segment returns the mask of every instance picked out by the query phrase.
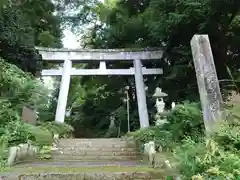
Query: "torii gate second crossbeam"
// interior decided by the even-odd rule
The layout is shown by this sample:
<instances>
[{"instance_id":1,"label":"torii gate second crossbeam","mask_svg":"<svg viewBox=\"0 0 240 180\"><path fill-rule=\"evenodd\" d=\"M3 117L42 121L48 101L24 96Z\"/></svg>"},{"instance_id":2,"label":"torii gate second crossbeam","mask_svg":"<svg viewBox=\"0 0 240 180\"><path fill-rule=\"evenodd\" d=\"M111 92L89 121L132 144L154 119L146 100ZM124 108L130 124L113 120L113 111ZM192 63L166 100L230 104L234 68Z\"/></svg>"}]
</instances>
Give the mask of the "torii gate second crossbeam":
<instances>
[{"instance_id":1,"label":"torii gate second crossbeam","mask_svg":"<svg viewBox=\"0 0 240 180\"><path fill-rule=\"evenodd\" d=\"M148 60L159 59L162 57L163 51L161 50L148 50L127 51L123 49L85 49L81 50L77 49L72 50L70 49L61 49L45 48L37 47L38 51L42 55L42 59L46 61L57 62L64 62L63 69L54 69L42 70L42 76L62 76L55 120L55 121L63 123L65 118L66 109L71 76L99 75L134 75L135 77L137 99L138 105L138 110L141 129L149 126L149 119L148 115L144 82L143 75L151 75L164 74L161 68L149 68L142 67L142 60ZM106 61L117 61L133 61L134 68L124 69L106 69ZM72 62L89 62L92 61L99 61L99 69L78 69L72 68Z\"/></svg>"}]
</instances>

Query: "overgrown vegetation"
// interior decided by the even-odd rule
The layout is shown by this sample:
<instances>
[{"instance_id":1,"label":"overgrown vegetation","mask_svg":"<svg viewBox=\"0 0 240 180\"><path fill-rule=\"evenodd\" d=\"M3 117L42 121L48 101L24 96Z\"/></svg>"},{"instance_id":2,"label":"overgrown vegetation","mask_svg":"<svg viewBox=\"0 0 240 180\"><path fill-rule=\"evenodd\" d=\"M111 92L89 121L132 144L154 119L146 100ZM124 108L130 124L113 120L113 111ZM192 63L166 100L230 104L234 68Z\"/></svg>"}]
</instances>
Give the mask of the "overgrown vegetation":
<instances>
[{"instance_id":1,"label":"overgrown vegetation","mask_svg":"<svg viewBox=\"0 0 240 180\"><path fill-rule=\"evenodd\" d=\"M150 117L150 123L153 124L155 111L154 102L152 96L157 85L162 88L164 92L170 95L166 97L167 107L172 101L181 102L187 100L193 102L199 101L196 77L191 52L190 41L194 34L208 34L210 39L212 49L215 61L216 68L221 88L223 94L227 94L229 90L238 90L239 82L239 51L238 44L240 44L240 17L239 13L240 1L234 0L221 1L211 0L187 0L183 1L175 0L120 0L116 1L112 0L107 0L103 2L96 0L91 0L81 1L72 0L68 1L58 1L58 11L63 19L65 24L72 25L75 34L81 34L81 42L83 47L90 48L101 48L105 49L120 48L133 49L158 47L164 50L163 58L152 62L144 62L145 66L150 68L154 67L159 68L163 68L164 74L160 76L144 76L145 84L148 88L147 95L147 100ZM126 97L125 86L130 87L127 91L129 96L130 112L130 123L132 131L139 128L135 82L133 77L119 76L104 77L100 76L88 77L86 76L81 78L77 77L72 77L71 88L69 95L68 108L72 110L72 119L71 123L77 128L76 133L77 137L103 137L108 130L110 120L109 116L112 115L116 117L121 113L121 124L118 117L116 123L118 129L120 123L120 129L122 134L127 133L127 124L126 103L122 100ZM114 68L128 68L133 65L121 62L107 62L107 66ZM89 63L85 68L97 68L97 64L93 63Z\"/></svg>"},{"instance_id":2,"label":"overgrown vegetation","mask_svg":"<svg viewBox=\"0 0 240 180\"><path fill-rule=\"evenodd\" d=\"M22 108L27 105L33 107L36 111L40 111L48 106L49 106L48 99L49 97L45 95L50 93L41 81L28 74L24 73L24 72L14 65L8 63L4 60L0 58L0 91L1 95L0 104L1 107L0 112L0 158L1 168L5 167L8 155L8 151L9 147L16 146L23 143L29 143L33 145L38 146L40 150L40 159L51 158L45 154L50 152L49 146L51 146L53 141L53 134L55 133L60 134L61 137L68 137L72 135L73 129L72 127L66 124L59 124L52 122L42 122L39 118L37 126L32 125L24 122L21 116L22 112Z\"/></svg>"},{"instance_id":3,"label":"overgrown vegetation","mask_svg":"<svg viewBox=\"0 0 240 180\"><path fill-rule=\"evenodd\" d=\"M67 138L72 137L74 129L73 128L73 127L65 123L58 123L54 121L50 122L39 122L39 126L46 129L52 133L53 134L59 134L59 137L62 138Z\"/></svg>"},{"instance_id":4,"label":"overgrown vegetation","mask_svg":"<svg viewBox=\"0 0 240 180\"><path fill-rule=\"evenodd\" d=\"M154 140L157 146L161 145L163 152L169 155L169 152L174 159L172 163L176 163L176 168L180 173L183 179L235 179L239 178L240 163L239 152L240 144L239 107L240 107L239 103L240 95L233 92L226 103L228 118L227 116L227 121L222 124L217 132L207 137L204 134L205 130L199 105L194 103L186 103L181 105L177 105L171 114L167 118L168 122L162 126L158 127L156 126L134 132L128 133L128 136L133 136L142 151L143 148L143 144L149 141Z\"/></svg>"},{"instance_id":5,"label":"overgrown vegetation","mask_svg":"<svg viewBox=\"0 0 240 180\"><path fill-rule=\"evenodd\" d=\"M65 124L60 125L42 122L44 120L43 114L51 108L49 101L51 93L49 89L43 85L43 82L35 77L40 69L47 64L41 63L41 58L35 48L35 46L54 47L62 47L61 39L62 35L62 31L60 27L60 17L53 14L56 9L55 5L50 0L22 1L2 0L0 3L0 138L0 168L5 167L9 147L18 145L22 143L30 143L39 147L42 153L45 150L41 147L47 147L52 145L52 139L53 133L58 133L62 136L71 136L72 128ZM26 106L35 109L38 113L38 117L39 125L35 126L23 122L22 117L22 109ZM52 119L49 121L53 121L53 115Z\"/></svg>"},{"instance_id":6,"label":"overgrown vegetation","mask_svg":"<svg viewBox=\"0 0 240 180\"><path fill-rule=\"evenodd\" d=\"M100 1L94 0L79 1L73 0L60 0L54 3L50 0L19 1L9 0L1 0L0 5L0 159L1 167L4 166L8 147L27 142L41 146L49 146L52 142L52 133L58 133L62 137L70 137L73 133L78 137L111 137L120 136L126 133L128 129L126 102L127 94L129 98L130 124L131 133L137 141L141 150L143 143L154 139L158 145L162 145L164 152L170 152L177 160L177 166L184 178L188 179L194 176L200 179L233 179L239 177L239 140L240 96L236 94L227 101L226 108L228 112L227 124L222 125L218 133L206 138L204 134L204 126L199 103L192 103L199 101L195 71L191 55L190 40L194 34L208 34L210 39L222 93L226 96L230 90L239 91L239 81L240 7L239 0L218 1L214 0L204 0L200 1L192 0L148 0L144 1L138 0ZM57 124L53 122L59 88L59 78L55 79L55 88L52 93L34 76L41 67L50 65L43 64L34 46L55 47L62 47L61 41L62 33L60 26L61 20L66 25L71 25L76 32L82 32L81 41L83 48L143 48L159 47L164 50L163 58L153 62L143 63L147 67L164 68L164 74L160 77L149 76L144 78L145 83L148 88L147 95L147 100L150 118L150 125L154 124L155 107L152 95L156 87L160 86L169 95L166 99L168 107L172 101L180 102L189 101L176 106L172 113L167 117L168 123L161 127L151 127L145 130L137 130L139 126L135 82L133 77L92 77L72 78L67 106L72 115L66 121L75 127L75 131L68 124ZM21 110L24 105L34 107L39 113L38 125L34 126L24 123L21 118ZM112 68L128 68L132 65L119 62L115 64L107 63ZM111 132L109 127L111 118L115 118L115 126ZM95 68L96 64L90 62L87 66L81 65L73 65L88 68Z\"/></svg>"}]
</instances>

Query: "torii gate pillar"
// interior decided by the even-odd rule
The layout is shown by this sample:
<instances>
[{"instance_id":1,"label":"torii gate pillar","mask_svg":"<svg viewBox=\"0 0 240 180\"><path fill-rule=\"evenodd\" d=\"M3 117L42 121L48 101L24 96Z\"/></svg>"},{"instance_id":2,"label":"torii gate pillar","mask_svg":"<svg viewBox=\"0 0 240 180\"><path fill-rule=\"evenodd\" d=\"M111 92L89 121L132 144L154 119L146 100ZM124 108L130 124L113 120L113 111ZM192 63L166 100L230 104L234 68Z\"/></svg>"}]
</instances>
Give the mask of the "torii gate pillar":
<instances>
[{"instance_id":1,"label":"torii gate pillar","mask_svg":"<svg viewBox=\"0 0 240 180\"><path fill-rule=\"evenodd\" d=\"M70 84L71 73L72 65L72 61L67 59L67 60L64 61L63 72L62 78L61 81L60 90L59 94L58 101L55 118L55 122L65 123L64 122L65 116L67 103L68 95Z\"/></svg>"},{"instance_id":2,"label":"torii gate pillar","mask_svg":"<svg viewBox=\"0 0 240 180\"><path fill-rule=\"evenodd\" d=\"M135 59L134 62L134 66L135 74L134 72L135 79L136 93L137 97L138 111L140 123L140 127L143 128L148 127L149 125L149 119L147 107L146 97L144 81L143 77L142 68L142 63L140 59Z\"/></svg>"}]
</instances>

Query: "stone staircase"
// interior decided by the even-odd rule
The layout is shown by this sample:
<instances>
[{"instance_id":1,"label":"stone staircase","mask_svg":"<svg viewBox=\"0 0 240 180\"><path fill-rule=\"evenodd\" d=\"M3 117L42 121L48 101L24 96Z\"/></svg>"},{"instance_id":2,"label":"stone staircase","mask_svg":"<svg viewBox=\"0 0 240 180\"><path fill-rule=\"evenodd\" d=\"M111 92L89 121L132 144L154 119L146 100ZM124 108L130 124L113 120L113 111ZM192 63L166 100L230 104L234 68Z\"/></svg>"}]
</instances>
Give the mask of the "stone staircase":
<instances>
[{"instance_id":1,"label":"stone staircase","mask_svg":"<svg viewBox=\"0 0 240 180\"><path fill-rule=\"evenodd\" d=\"M139 160L140 155L136 148L135 144L130 142L126 142L125 140L121 140L120 138L112 138L104 139L100 138L102 139L60 139L59 144L59 149L52 152L52 160L55 161L61 161L96 162L111 162L115 161L119 162L126 161L135 161Z\"/></svg>"},{"instance_id":2,"label":"stone staircase","mask_svg":"<svg viewBox=\"0 0 240 180\"><path fill-rule=\"evenodd\" d=\"M9 172L4 174L0 173L0 178L1 180L1 175L5 177L9 180L65 180L103 180L107 179L112 180L165 180L168 172L160 169L154 170L150 167L140 163L141 156L136 147L135 143L130 141L122 140L119 138L102 139L59 139L59 149L52 152L52 159L49 161L34 162L29 164L21 164L15 167Z\"/></svg>"}]
</instances>

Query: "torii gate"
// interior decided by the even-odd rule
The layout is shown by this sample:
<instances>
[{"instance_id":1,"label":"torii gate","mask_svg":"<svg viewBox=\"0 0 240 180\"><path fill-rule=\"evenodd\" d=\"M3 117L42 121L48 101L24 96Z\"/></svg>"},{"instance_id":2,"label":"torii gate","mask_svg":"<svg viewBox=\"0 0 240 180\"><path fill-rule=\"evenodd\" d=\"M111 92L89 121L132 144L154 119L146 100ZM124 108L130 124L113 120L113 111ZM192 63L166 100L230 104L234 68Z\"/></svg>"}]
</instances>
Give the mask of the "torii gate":
<instances>
[{"instance_id":1,"label":"torii gate","mask_svg":"<svg viewBox=\"0 0 240 180\"><path fill-rule=\"evenodd\" d=\"M143 77L143 75L152 75L163 74L163 70L160 68L147 68L142 66L142 60L150 60L159 59L162 57L163 51L161 50L139 50L135 51L133 50L129 51L122 49L60 49L48 48L36 47L36 48L42 56L42 59L46 61L57 62L64 62L63 70L55 69L42 70L41 75L44 76L62 76L59 95L56 113L55 120L57 122L63 123L65 118L66 108L70 83L70 77L73 76L98 75L134 75L135 79L137 98L138 106L138 110L141 128L148 127L149 125L149 120L146 100L145 87ZM133 62L134 68L124 69L106 69L106 61L117 61L126 61ZM98 61L99 63L99 69L78 69L72 68L72 62L85 62Z\"/></svg>"}]
</instances>

